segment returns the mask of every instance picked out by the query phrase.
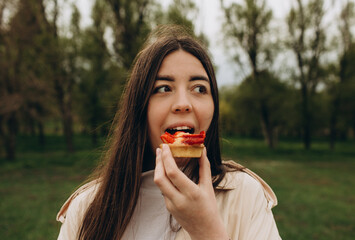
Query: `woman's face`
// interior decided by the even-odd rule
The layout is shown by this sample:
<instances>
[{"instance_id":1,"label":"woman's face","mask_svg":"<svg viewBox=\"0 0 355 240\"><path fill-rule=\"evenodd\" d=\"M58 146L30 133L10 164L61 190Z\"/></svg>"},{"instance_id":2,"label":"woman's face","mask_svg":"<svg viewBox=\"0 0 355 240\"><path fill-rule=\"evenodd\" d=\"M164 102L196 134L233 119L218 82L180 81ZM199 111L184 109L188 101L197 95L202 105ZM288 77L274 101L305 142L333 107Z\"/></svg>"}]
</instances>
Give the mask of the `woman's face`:
<instances>
[{"instance_id":1,"label":"woman's face","mask_svg":"<svg viewBox=\"0 0 355 240\"><path fill-rule=\"evenodd\" d=\"M154 152L157 147L162 143L160 136L166 131L178 130L182 128L194 133L198 133L201 131L207 131L210 125L214 111L214 105L208 76L203 66L199 60L191 54L182 50L178 50L171 53L165 57L159 70L156 79L153 92L150 98L148 106L148 122L150 142Z\"/></svg>"}]
</instances>

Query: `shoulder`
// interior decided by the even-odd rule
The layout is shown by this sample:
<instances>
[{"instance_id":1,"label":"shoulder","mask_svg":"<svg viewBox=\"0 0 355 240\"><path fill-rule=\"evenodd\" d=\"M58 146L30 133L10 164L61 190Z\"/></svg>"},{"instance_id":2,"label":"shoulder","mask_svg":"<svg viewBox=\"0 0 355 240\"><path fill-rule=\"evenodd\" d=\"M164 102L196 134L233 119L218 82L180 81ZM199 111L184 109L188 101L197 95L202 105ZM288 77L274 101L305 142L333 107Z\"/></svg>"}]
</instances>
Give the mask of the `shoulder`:
<instances>
[{"instance_id":1,"label":"shoulder","mask_svg":"<svg viewBox=\"0 0 355 240\"><path fill-rule=\"evenodd\" d=\"M255 173L249 169L244 167L243 166L232 161L224 162L224 164L231 170L228 170L223 179L217 187L216 189L222 191L231 190L229 194L233 194L240 195L239 197L250 199L257 198L262 200L266 199L269 209L277 205L277 198L275 194L269 185L259 176Z\"/></svg>"},{"instance_id":2,"label":"shoulder","mask_svg":"<svg viewBox=\"0 0 355 240\"><path fill-rule=\"evenodd\" d=\"M271 208L277 205L277 199L274 193L268 184L254 172L236 163L230 162L224 164L229 168L218 188L216 188L216 199L221 216L225 223L228 232L232 239L246 239L250 240L263 239L280 239Z\"/></svg>"},{"instance_id":3,"label":"shoulder","mask_svg":"<svg viewBox=\"0 0 355 240\"><path fill-rule=\"evenodd\" d=\"M216 188L217 190L226 191L230 194L236 193L236 192L240 193L241 192L244 194L251 194L256 193L260 191L262 191L262 186L259 181L254 178L243 170L237 170L235 171L227 172L224 177L220 184Z\"/></svg>"},{"instance_id":4,"label":"shoulder","mask_svg":"<svg viewBox=\"0 0 355 240\"><path fill-rule=\"evenodd\" d=\"M88 183L87 183L76 190L66 201L61 208L57 215L57 221L64 223L65 219L69 216L67 215L73 215L79 217L84 214L86 210L89 206L93 200L99 186L100 185L98 180L95 180Z\"/></svg>"}]
</instances>

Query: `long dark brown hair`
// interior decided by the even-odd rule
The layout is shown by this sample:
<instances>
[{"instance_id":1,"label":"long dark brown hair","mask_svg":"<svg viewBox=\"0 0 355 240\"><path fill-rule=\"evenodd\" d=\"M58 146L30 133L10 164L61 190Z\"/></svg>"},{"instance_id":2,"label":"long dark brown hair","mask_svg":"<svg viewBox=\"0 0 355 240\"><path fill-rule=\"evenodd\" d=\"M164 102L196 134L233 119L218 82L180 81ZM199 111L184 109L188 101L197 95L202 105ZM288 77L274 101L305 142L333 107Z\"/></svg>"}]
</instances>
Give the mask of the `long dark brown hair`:
<instances>
[{"instance_id":1,"label":"long dark brown hair","mask_svg":"<svg viewBox=\"0 0 355 240\"><path fill-rule=\"evenodd\" d=\"M226 171L222 164L220 150L218 117L219 119L219 104L217 83L212 63L205 48L194 38L179 27L173 26L161 27L150 36L134 61L133 67L120 103L120 107L114 119L109 146L102 165L98 170L96 176L100 181L99 187L94 199L85 214L79 234L79 239L91 240L116 239L121 238L133 214L139 194L143 164L154 161L155 156L150 146L148 134L147 115L147 108L157 74L163 60L167 55L180 49L189 53L199 59L208 75L210 82L212 95L214 103L214 114L209 129L207 130L205 143L213 177L213 185L216 186L222 179ZM198 175L198 171L190 171L193 173Z\"/></svg>"}]
</instances>

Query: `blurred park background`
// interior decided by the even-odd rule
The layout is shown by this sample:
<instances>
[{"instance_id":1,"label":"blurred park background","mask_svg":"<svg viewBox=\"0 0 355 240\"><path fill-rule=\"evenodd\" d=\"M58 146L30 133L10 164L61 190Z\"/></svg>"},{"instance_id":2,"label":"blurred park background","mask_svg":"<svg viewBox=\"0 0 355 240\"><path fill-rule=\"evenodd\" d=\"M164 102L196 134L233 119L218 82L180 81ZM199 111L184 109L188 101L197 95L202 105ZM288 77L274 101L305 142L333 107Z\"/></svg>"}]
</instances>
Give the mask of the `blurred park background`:
<instances>
[{"instance_id":1,"label":"blurred park background","mask_svg":"<svg viewBox=\"0 0 355 240\"><path fill-rule=\"evenodd\" d=\"M209 48L214 59L220 88L220 106L223 158L237 161L256 172L271 185L279 199L279 205L273 210L282 239L355 239L355 195L354 191L355 147L355 0L287 0L283 1L261 0L91 0L85 1L63 0L0 0L0 239L56 239L60 225L55 220L56 213L73 190L83 182L98 162L104 149L105 141L133 60L151 29L161 24L177 24L185 26ZM275 2L283 3L282 15L274 9ZM218 28L211 36L211 28ZM221 51L225 60L220 61Z\"/></svg>"}]
</instances>

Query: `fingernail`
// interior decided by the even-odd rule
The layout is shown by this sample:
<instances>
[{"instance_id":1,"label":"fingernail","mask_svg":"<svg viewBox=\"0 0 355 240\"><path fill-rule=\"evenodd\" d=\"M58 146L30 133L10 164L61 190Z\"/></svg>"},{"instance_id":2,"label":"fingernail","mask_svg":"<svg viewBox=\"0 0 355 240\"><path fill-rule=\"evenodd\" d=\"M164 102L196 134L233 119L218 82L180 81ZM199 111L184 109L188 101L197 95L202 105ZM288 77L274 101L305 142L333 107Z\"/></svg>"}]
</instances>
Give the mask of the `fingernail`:
<instances>
[{"instance_id":1,"label":"fingernail","mask_svg":"<svg viewBox=\"0 0 355 240\"><path fill-rule=\"evenodd\" d=\"M156 155L162 154L161 153L161 149L158 147L156 150Z\"/></svg>"}]
</instances>

